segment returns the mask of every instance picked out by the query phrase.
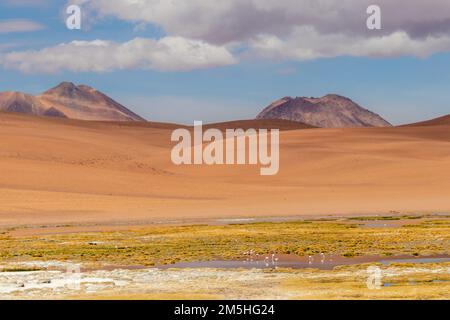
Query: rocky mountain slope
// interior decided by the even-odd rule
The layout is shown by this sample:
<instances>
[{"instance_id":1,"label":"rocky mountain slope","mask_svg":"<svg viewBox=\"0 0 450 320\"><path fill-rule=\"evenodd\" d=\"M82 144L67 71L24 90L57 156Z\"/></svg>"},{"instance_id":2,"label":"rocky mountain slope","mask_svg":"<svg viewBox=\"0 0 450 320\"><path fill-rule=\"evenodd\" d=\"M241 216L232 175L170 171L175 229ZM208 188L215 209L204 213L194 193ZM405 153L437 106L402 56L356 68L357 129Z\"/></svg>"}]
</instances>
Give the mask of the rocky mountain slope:
<instances>
[{"instance_id":1,"label":"rocky mountain slope","mask_svg":"<svg viewBox=\"0 0 450 320\"><path fill-rule=\"evenodd\" d=\"M392 125L379 115L363 108L348 98L333 94L319 98L295 97L297 98L285 97L274 102L262 111L257 117L257 119L281 119L301 122L312 126L332 128L347 127L387 127Z\"/></svg>"},{"instance_id":2,"label":"rocky mountain slope","mask_svg":"<svg viewBox=\"0 0 450 320\"><path fill-rule=\"evenodd\" d=\"M144 121L146 120L104 94L86 85L78 85L68 82L64 82L38 96L34 96L19 92L6 92L0 93L0 111L15 112L43 116L63 117L82 120L115 121Z\"/></svg>"}]
</instances>

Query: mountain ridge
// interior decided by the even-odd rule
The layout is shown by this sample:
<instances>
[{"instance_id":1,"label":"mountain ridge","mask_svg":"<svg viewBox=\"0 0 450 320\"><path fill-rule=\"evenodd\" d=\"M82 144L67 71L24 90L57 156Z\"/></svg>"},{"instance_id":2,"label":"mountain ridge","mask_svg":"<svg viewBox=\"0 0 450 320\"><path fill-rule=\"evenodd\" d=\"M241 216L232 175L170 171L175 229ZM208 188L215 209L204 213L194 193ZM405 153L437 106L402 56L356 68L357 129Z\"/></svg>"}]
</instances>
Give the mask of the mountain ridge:
<instances>
[{"instance_id":1,"label":"mountain ridge","mask_svg":"<svg viewBox=\"0 0 450 320\"><path fill-rule=\"evenodd\" d=\"M87 85L76 85L71 82L63 82L58 85L36 96L20 92L0 92L0 111L16 112L36 115L41 116L47 116L76 119L81 120L113 121L146 121L146 120L127 108L101 92Z\"/></svg>"}]
</instances>

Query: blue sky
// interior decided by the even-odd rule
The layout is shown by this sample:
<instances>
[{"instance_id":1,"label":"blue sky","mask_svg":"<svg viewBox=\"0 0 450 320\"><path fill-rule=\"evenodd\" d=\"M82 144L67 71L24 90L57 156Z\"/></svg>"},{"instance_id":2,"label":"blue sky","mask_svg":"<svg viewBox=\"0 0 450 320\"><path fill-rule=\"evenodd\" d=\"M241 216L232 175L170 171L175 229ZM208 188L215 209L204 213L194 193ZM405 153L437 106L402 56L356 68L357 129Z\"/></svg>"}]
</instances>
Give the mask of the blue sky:
<instances>
[{"instance_id":1,"label":"blue sky","mask_svg":"<svg viewBox=\"0 0 450 320\"><path fill-rule=\"evenodd\" d=\"M196 31L195 40L229 50L237 61L230 61L228 56L215 60L206 67L186 67L184 61L179 70L160 66L151 61L151 66L136 63L128 67L98 71L63 67L51 72L43 72L37 67L25 71L10 63L0 63L0 91L21 91L36 94L46 90L62 81L70 81L95 87L150 120L189 123L194 120L221 121L255 117L257 113L274 100L287 96L320 96L330 93L337 93L348 97L365 107L380 114L389 121L398 124L427 119L450 113L450 52L444 48L423 56L413 53L406 53L378 56L369 52L365 54L333 54L307 59L290 56L276 56L263 54L250 47L258 37L238 40L216 40L207 34ZM14 1L5 0L0 3L0 24L18 20L32 22L27 30L0 30L0 62L3 56L12 52L25 52L34 59L36 55L29 53L77 40L92 41L100 39L120 44L138 38L157 40L169 36L195 38L171 26L172 20L152 22L153 17L135 20L116 14L106 14L102 17L82 16L87 21L82 30L68 30L65 25L65 15L66 1L28 1L24 0ZM292 42L294 38L283 39Z\"/></svg>"}]
</instances>

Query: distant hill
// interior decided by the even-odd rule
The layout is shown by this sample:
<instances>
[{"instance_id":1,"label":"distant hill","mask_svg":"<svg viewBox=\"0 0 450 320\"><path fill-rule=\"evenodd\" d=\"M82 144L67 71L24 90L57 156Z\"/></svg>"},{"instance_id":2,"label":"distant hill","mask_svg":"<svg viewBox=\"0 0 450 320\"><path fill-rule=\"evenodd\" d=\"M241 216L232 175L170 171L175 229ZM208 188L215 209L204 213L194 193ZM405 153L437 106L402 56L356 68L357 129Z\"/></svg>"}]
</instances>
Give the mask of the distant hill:
<instances>
[{"instance_id":1,"label":"distant hill","mask_svg":"<svg viewBox=\"0 0 450 320\"><path fill-rule=\"evenodd\" d=\"M206 124L203 126L205 130L211 128L216 128L223 131L227 129L241 129L245 130L253 128L257 130L260 129L278 129L282 131L290 130L305 129L315 128L315 127L298 122L294 121L273 119L260 119L256 120L240 120L210 124Z\"/></svg>"},{"instance_id":2,"label":"distant hill","mask_svg":"<svg viewBox=\"0 0 450 320\"><path fill-rule=\"evenodd\" d=\"M257 117L257 119L281 119L301 122L312 126L329 128L350 127L389 127L391 124L375 113L363 108L348 98L334 94L330 94L320 98L295 97L297 98L285 97L274 102L264 109Z\"/></svg>"},{"instance_id":3,"label":"distant hill","mask_svg":"<svg viewBox=\"0 0 450 320\"><path fill-rule=\"evenodd\" d=\"M406 126L433 126L450 125L450 114L445 116L444 116L426 121L416 123L405 125Z\"/></svg>"},{"instance_id":4,"label":"distant hill","mask_svg":"<svg viewBox=\"0 0 450 320\"><path fill-rule=\"evenodd\" d=\"M114 121L144 121L146 120L104 94L86 85L78 85L68 82L64 82L38 96L34 96L19 92L6 92L0 93L0 111L15 112L43 116L60 117L83 120Z\"/></svg>"}]
</instances>

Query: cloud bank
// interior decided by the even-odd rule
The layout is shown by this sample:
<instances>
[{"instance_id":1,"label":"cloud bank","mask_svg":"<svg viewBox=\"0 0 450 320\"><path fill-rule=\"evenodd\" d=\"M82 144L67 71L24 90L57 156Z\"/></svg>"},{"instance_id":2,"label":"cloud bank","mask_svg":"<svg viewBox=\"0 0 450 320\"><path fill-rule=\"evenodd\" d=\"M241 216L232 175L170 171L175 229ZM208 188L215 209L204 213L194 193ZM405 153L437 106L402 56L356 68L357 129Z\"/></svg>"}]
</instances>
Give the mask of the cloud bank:
<instances>
[{"instance_id":1,"label":"cloud bank","mask_svg":"<svg viewBox=\"0 0 450 320\"><path fill-rule=\"evenodd\" d=\"M365 24L367 17L366 10L369 5L376 4L381 7L383 14L383 35L390 34L399 31L404 31L414 38L450 32L450 3L446 0L339 0L225 0L221 1L211 0L174 0L170 1L150 0L74 0L70 3L82 3L84 8L101 16L112 16L123 20L152 23L161 26L170 34L199 39L218 44L224 44L236 41L245 41L265 33L277 36L288 34L299 27L306 26L314 27L321 34L339 33L370 36Z\"/></svg>"},{"instance_id":2,"label":"cloud bank","mask_svg":"<svg viewBox=\"0 0 450 320\"><path fill-rule=\"evenodd\" d=\"M341 56L366 57L386 58L390 57L413 56L421 58L425 58L437 52L445 52L450 51L450 36L444 35L428 36L421 39L413 38L404 31L399 31L389 34L376 37L351 36L344 34L322 34L312 27L298 27L288 37L282 38L269 34L259 35L250 41L250 55L254 55L267 58L297 60L310 60L320 58L331 58Z\"/></svg>"},{"instance_id":3,"label":"cloud bank","mask_svg":"<svg viewBox=\"0 0 450 320\"><path fill-rule=\"evenodd\" d=\"M254 56L267 56L300 60L339 56L343 55L377 57L394 57L406 55L424 57L436 53L450 51L450 3L446 0L380 0L376 1L370 0L228 0L224 1L208 0L174 0L170 1L148 0L78 0L90 11L102 16L110 16L133 22L145 22L161 26L167 33L179 36L198 39L215 44L229 47L235 44L248 47ZM366 26L367 8L374 3L380 6L382 11L382 30L368 30Z\"/></svg>"},{"instance_id":4,"label":"cloud bank","mask_svg":"<svg viewBox=\"0 0 450 320\"><path fill-rule=\"evenodd\" d=\"M43 49L39 51L14 52L3 56L0 61L4 66L27 72L52 72L67 70L80 72L131 69L147 69L163 71L187 71L195 69L231 65L242 59L265 59L306 60L347 56L384 58L410 56L424 58L437 53L450 52L450 4L448 0L319 0L170 0L71 0L67 3L82 5L83 14L90 19L112 18L130 22L140 27L146 24L157 26L164 30L166 37L159 40L145 39L136 39L123 43L116 43L107 41L73 42ZM368 30L366 26L367 7L375 3L382 9L382 30Z\"/></svg>"},{"instance_id":5,"label":"cloud bank","mask_svg":"<svg viewBox=\"0 0 450 320\"><path fill-rule=\"evenodd\" d=\"M196 40L190 40L179 37L165 37L159 40L139 38L123 43L99 40L91 41L74 41L36 51L10 52L0 57L1 64L6 68L19 70L26 73L55 73L61 71L84 72L104 72L129 69L145 69L163 71L184 71L230 65L236 63L234 56L224 48L219 47Z\"/></svg>"}]
</instances>

